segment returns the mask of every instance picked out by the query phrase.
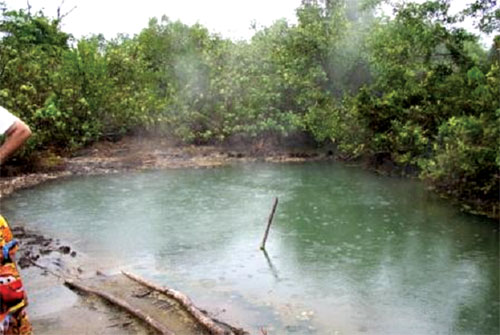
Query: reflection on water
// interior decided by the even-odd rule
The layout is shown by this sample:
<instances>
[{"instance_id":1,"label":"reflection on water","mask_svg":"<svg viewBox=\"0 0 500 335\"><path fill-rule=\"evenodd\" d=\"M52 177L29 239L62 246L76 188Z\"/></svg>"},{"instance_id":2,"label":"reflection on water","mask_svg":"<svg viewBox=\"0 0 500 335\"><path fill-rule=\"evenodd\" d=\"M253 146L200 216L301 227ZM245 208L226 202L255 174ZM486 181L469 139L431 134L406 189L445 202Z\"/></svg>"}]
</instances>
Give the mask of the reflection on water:
<instances>
[{"instance_id":1,"label":"reflection on water","mask_svg":"<svg viewBox=\"0 0 500 335\"><path fill-rule=\"evenodd\" d=\"M336 164L315 163L296 165L255 164L203 170L192 169L77 178L50 183L18 194L2 202L2 210L11 219L67 239L79 249L109 266L129 269L186 292L200 305L218 314L220 318L239 324L255 334L263 326L272 333L321 334L431 334L436 333L499 334L499 232L495 222L461 213L424 189L422 185L412 181L381 177L354 168ZM279 196L280 202L267 244L267 255L258 250L274 196Z\"/></svg>"}]
</instances>

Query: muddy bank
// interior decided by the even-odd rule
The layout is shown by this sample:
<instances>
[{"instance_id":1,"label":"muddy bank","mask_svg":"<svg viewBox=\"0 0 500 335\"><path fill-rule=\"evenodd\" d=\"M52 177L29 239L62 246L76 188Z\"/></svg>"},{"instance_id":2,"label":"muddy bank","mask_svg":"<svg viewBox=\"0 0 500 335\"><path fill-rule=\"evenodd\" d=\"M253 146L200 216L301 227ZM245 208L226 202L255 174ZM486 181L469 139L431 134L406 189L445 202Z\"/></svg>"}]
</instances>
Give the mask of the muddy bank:
<instances>
[{"instance_id":1,"label":"muddy bank","mask_svg":"<svg viewBox=\"0 0 500 335\"><path fill-rule=\"evenodd\" d=\"M127 316L109 309L101 302L96 299L88 299L80 297L63 286L63 281L57 276L78 277L84 273L82 266L84 256L74 250L68 245L54 238L48 237L32 231L28 231L14 222L10 222L15 237L20 243L20 248L17 253L16 260L23 279L24 286L28 294L28 313L34 329L34 334L96 334L100 333L113 334L134 334L139 328ZM134 326L137 329L131 330Z\"/></svg>"},{"instance_id":2,"label":"muddy bank","mask_svg":"<svg viewBox=\"0 0 500 335\"><path fill-rule=\"evenodd\" d=\"M25 173L14 167L6 167L2 173L3 177L0 178L0 198L4 197L18 189L34 186L46 181L76 175L86 175L107 174L128 171L176 168L209 168L237 162L265 161L270 162L299 162L332 159L333 155L332 151L303 146L278 148L272 144L258 143L250 145L241 145L229 146L225 145L213 146L178 146L163 138L150 138L129 137L116 142L101 142L77 152L70 157L63 157L50 153L37 159L30 173Z\"/></svg>"},{"instance_id":3,"label":"muddy bank","mask_svg":"<svg viewBox=\"0 0 500 335\"><path fill-rule=\"evenodd\" d=\"M42 235L11 223L13 232L20 245L16 258L28 296L28 311L35 334L117 334L157 334L152 327L123 309L95 295L69 288L68 281L81 284L115 296L137 308L152 318L161 321L170 330L177 334L187 334L208 335L210 332L193 318L175 299L156 293L147 287L135 284L116 269L104 269L97 267L98 262L75 250L69 245L58 239ZM218 320L218 324L232 330L234 334L249 334L243 330Z\"/></svg>"},{"instance_id":4,"label":"muddy bank","mask_svg":"<svg viewBox=\"0 0 500 335\"><path fill-rule=\"evenodd\" d=\"M139 321L113 307L109 306L99 299L91 296L81 296L65 287L62 278L89 278L95 275L95 270L91 266L91 261L84 255L78 252L66 243L56 238L45 236L39 233L28 230L14 222L10 222L14 236L21 244L16 256L16 260L22 276L24 286L28 294L28 312L35 334L108 334L112 335L127 334L151 334L152 332Z\"/></svg>"}]
</instances>

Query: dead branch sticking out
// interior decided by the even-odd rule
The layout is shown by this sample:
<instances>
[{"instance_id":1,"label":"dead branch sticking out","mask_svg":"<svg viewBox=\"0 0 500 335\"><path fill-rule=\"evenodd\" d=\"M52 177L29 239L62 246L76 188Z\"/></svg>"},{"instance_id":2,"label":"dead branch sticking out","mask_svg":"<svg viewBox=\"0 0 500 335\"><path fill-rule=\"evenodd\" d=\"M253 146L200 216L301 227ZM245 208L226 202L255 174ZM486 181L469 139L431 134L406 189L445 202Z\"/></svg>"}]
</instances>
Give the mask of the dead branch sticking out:
<instances>
[{"instance_id":1,"label":"dead branch sticking out","mask_svg":"<svg viewBox=\"0 0 500 335\"><path fill-rule=\"evenodd\" d=\"M274 216L278 203L278 199L279 198L275 197L273 205L272 210L268 219L268 222L264 236L260 247L261 250L265 250L265 244L269 233L270 227L272 223Z\"/></svg>"},{"instance_id":2,"label":"dead branch sticking out","mask_svg":"<svg viewBox=\"0 0 500 335\"><path fill-rule=\"evenodd\" d=\"M63 5L65 1L66 0L62 0L61 4L58 6L57 11L57 20L60 21L61 17L61 8Z\"/></svg>"},{"instance_id":3,"label":"dead branch sticking out","mask_svg":"<svg viewBox=\"0 0 500 335\"><path fill-rule=\"evenodd\" d=\"M73 6L70 10L63 14L61 14L61 10L63 5L64 5L65 0L62 0L61 4L58 6L57 11L57 21L60 22L62 21L62 19L69 15L73 10L77 8L77 6Z\"/></svg>"},{"instance_id":4,"label":"dead branch sticking out","mask_svg":"<svg viewBox=\"0 0 500 335\"><path fill-rule=\"evenodd\" d=\"M137 282L148 287L164 294L174 299L180 303L192 316L212 334L217 335L229 335L234 333L232 331L226 330L220 326L215 323L212 319L204 314L192 303L191 299L184 294L176 290L164 287L159 286L141 277L126 271L121 271L124 275Z\"/></svg>"},{"instance_id":5,"label":"dead branch sticking out","mask_svg":"<svg viewBox=\"0 0 500 335\"><path fill-rule=\"evenodd\" d=\"M85 286L81 284L71 280L66 279L65 283L68 287L82 291L88 293L96 295L110 302L111 303L120 307L129 313L142 320L161 334L168 335L175 335L175 333L168 329L160 323L151 317L140 310L132 306L125 301L114 296L99 290Z\"/></svg>"}]
</instances>

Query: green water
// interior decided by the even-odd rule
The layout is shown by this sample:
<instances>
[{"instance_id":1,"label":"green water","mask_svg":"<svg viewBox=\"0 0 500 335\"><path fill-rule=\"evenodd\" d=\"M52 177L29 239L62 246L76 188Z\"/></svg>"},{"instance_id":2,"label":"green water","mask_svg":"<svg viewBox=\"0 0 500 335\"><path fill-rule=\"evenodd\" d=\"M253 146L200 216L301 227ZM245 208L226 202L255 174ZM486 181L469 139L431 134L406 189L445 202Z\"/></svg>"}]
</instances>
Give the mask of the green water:
<instances>
[{"instance_id":1,"label":"green water","mask_svg":"<svg viewBox=\"0 0 500 335\"><path fill-rule=\"evenodd\" d=\"M377 176L357 168L331 163L309 163L288 165L262 164L240 165L214 169L189 169L74 178L48 183L36 188L20 192L2 202L2 211L10 220L65 239L92 258L104 269L126 269L183 291L192 297L196 304L215 314L219 318L241 326L255 334L263 327L273 334L499 334L499 235L497 222L461 213L414 181ZM267 256L259 248L274 196L279 196L280 202L267 244Z\"/></svg>"}]
</instances>

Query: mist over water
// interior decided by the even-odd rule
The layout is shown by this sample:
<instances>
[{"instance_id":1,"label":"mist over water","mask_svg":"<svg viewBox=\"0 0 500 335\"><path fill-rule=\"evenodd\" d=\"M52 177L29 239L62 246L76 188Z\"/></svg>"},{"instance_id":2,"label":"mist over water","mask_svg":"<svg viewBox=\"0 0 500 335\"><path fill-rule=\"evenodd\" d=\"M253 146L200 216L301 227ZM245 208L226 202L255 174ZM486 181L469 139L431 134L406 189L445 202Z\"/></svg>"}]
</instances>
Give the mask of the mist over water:
<instances>
[{"instance_id":1,"label":"mist over water","mask_svg":"<svg viewBox=\"0 0 500 335\"><path fill-rule=\"evenodd\" d=\"M342 164L309 163L293 165L256 164L210 169L190 169L75 178L53 182L19 193L2 202L2 212L14 224L21 222L30 227L67 240L76 248L94 258L101 268L127 269L186 293L201 307L254 333L262 326L277 334L432 334L436 333L497 334L499 330L499 240L498 225L489 220L464 214L413 181L382 177ZM278 196L280 201L267 244L267 256L259 248L274 196Z\"/></svg>"}]
</instances>

